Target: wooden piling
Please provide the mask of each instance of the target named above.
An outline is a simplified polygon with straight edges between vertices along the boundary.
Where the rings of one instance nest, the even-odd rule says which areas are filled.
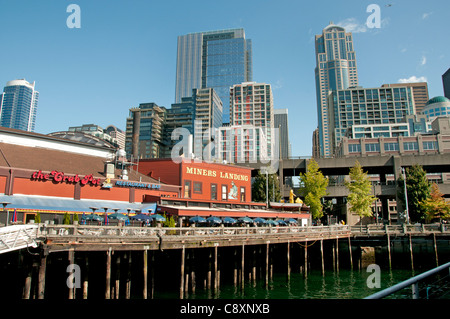
[[[219,286],[218,266],[218,245],[215,245],[214,250],[214,291],[217,291]]]
[[[40,262],[38,278],[38,299],[44,299],[45,291],[45,278],[46,270],[47,258],[47,254],[44,250],[41,255]]]
[[[22,253],[22,258],[24,259],[23,263],[25,270],[25,280],[22,298],[25,299],[30,299],[31,288],[32,278],[32,261],[31,259],[28,263],[27,260],[28,258],[24,255]]]
[[[433,242],[435,255],[436,267],[440,266],[439,265],[438,258],[437,243],[436,240],[436,236],[433,232]]]
[[[244,274],[245,260],[245,246],[246,245],[242,244],[241,257],[241,286],[243,290],[244,288],[244,281],[245,281],[244,277],[245,273]]]
[[[110,283],[111,281],[111,260],[112,250],[110,247],[108,251],[107,250],[106,267],[106,276],[105,295],[105,299],[110,299],[111,287]]]
[[[155,252],[154,250],[151,254],[151,264],[150,268],[151,274],[150,272],[151,278],[151,283],[150,298],[153,299],[154,299],[155,280],[155,276],[154,278],[155,272]]]
[[[126,294],[125,298],[127,299],[130,299],[131,295],[131,272],[132,258],[131,251],[129,251],[127,255],[128,266],[127,269],[126,289]]]
[[[348,240],[349,254],[350,262],[351,270],[353,270],[353,265],[352,252],[351,239],[349,235]]]
[[[73,249],[69,249],[68,254],[68,259],[69,265],[75,264],[74,263],[74,251]],[[75,297],[75,285],[72,285],[72,287],[69,287],[68,298],[69,299],[74,299]]]
[[[253,285],[255,288],[256,284],[256,249],[257,248],[253,247],[252,252],[252,273],[251,271]]]
[[[268,287],[269,279],[269,242],[266,242],[266,253],[265,264],[266,262],[265,269],[265,286]]]
[[[326,274],[325,273],[324,262],[323,247],[323,239],[320,240],[320,245],[321,259],[321,263],[322,275]]]
[[[287,278],[289,281],[290,277],[291,270],[290,263],[290,242],[288,239],[287,244]]]
[[[183,244],[181,252],[181,265],[180,284],[180,295],[179,293],[180,299],[182,299],[184,298],[184,279],[185,261],[185,247]]]
[[[233,255],[234,264],[233,277],[233,283],[235,288],[237,287],[238,277],[237,260],[237,249],[235,246],[234,250]]]
[[[393,268],[392,267],[391,258],[391,249],[390,236],[387,232],[386,230],[387,236],[387,245],[388,255],[389,269]]]
[[[120,280],[120,271],[121,255],[120,253],[116,253],[116,265],[115,284],[115,299],[119,299]]]
[[[411,268],[414,272],[413,254],[412,243],[412,237],[410,233],[409,235],[409,246],[410,254],[411,264]]]
[[[148,295],[147,291],[148,279],[148,251],[149,250],[145,249],[143,251],[143,299],[147,299]]]
[[[196,285],[196,276],[195,272],[196,268],[195,266],[196,260],[194,255],[195,253],[195,249],[193,249],[191,253],[191,268],[190,266],[191,271],[190,273],[191,281],[190,279],[191,285],[191,290],[195,295]]]
[[[339,271],[339,239],[337,236],[336,241],[336,246],[335,244],[336,250],[336,268],[338,273]]]
[[[308,267],[308,252],[307,247],[308,243],[309,242],[305,241],[304,250],[304,273],[305,277],[307,277]]]

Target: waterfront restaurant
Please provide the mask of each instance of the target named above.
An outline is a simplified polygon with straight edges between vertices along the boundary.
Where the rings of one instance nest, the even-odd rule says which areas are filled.
[[[173,215],[180,224],[186,225],[189,217],[197,215],[204,216],[232,217],[293,218],[306,223],[310,218],[307,208],[294,212],[286,212],[267,209],[265,203],[255,203],[251,201],[251,169],[232,165],[184,162],[176,164],[171,159],[157,160],[142,160],[137,163],[131,163],[126,160],[125,154],[106,142],[94,137],[86,135],[81,139],[73,140],[0,127],[0,201],[3,211],[0,215],[0,224],[10,224],[13,216],[16,223],[29,223],[39,213],[42,222],[62,223],[64,214],[69,213],[72,221],[76,214],[80,221],[83,214],[87,215],[95,212],[101,216],[115,212],[130,214],[145,213],[164,213],[169,216]]]

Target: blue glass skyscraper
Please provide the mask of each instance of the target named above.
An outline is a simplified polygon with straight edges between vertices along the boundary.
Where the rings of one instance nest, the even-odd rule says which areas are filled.
[[[230,92],[230,87],[236,84],[252,81],[252,47],[251,40],[245,38],[245,33],[243,29],[232,29],[228,30],[223,30],[188,34],[178,37],[177,58],[176,85],[175,103],[180,103],[182,98],[191,96],[193,88],[214,88],[223,104],[223,123],[230,123],[230,104],[229,100]]]
[[[30,83],[23,79],[19,80],[8,81],[4,88],[4,92],[0,96],[0,126],[33,132],[35,128],[36,115],[39,93],[39,92],[35,90],[35,82]]]

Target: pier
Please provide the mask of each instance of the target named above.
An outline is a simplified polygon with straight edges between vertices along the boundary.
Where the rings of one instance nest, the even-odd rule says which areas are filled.
[[[67,299],[97,297],[113,299],[137,297],[143,299],[154,298],[155,288],[168,287],[179,289],[179,298],[185,298],[198,289],[204,289],[216,294],[223,280],[234,285],[238,289],[243,289],[245,283],[254,283],[259,279],[267,286],[272,279],[274,270],[285,273],[287,278],[295,271],[307,276],[312,266],[321,269],[323,274],[331,268],[338,272],[340,267],[355,267],[365,261],[362,246],[384,246],[389,250],[389,266],[391,262],[391,245],[400,240],[410,248],[411,266],[413,268],[413,255],[412,242],[418,238],[427,238],[434,243],[435,261],[438,266],[438,255],[437,240],[448,241],[450,232],[445,225],[411,225],[329,226],[243,227],[147,227],[38,224],[25,234],[30,243],[25,244],[29,253],[21,254],[19,266],[24,277],[17,281],[22,285],[22,297],[39,299],[61,297],[60,291],[67,291],[63,294]],[[68,289],[67,279],[72,272],[65,272],[71,264],[79,266],[80,278],[73,269],[73,282],[79,286]],[[14,234],[8,234],[9,242],[5,236],[0,237],[0,244],[14,241]],[[24,251],[24,243],[17,250]],[[10,244],[8,254],[13,250]]]

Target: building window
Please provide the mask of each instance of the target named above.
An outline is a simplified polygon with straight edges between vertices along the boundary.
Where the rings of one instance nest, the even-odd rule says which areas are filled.
[[[187,180],[185,180],[184,187],[184,198],[191,198],[191,181]]]
[[[404,142],[404,150],[407,151],[413,151],[418,150],[418,143],[416,142]]]
[[[361,145],[359,144],[350,144],[349,143],[348,148],[349,153],[360,153],[361,151]]]
[[[193,189],[194,193],[201,194],[202,194],[202,182],[194,182],[193,185]]]
[[[217,184],[211,184],[211,200],[217,200]]]
[[[387,151],[399,151],[399,144],[397,143],[385,143],[384,146],[384,150]]]
[[[227,200],[228,192],[228,186],[226,185],[222,185],[222,200]]]
[[[423,145],[424,150],[437,150],[438,148],[438,146],[437,141],[425,141],[424,140]]]
[[[245,202],[246,201],[245,198],[245,187],[240,187],[240,198],[241,202]]]
[[[380,145],[377,143],[372,143],[370,144],[366,144],[365,147],[366,152],[380,152]]]

